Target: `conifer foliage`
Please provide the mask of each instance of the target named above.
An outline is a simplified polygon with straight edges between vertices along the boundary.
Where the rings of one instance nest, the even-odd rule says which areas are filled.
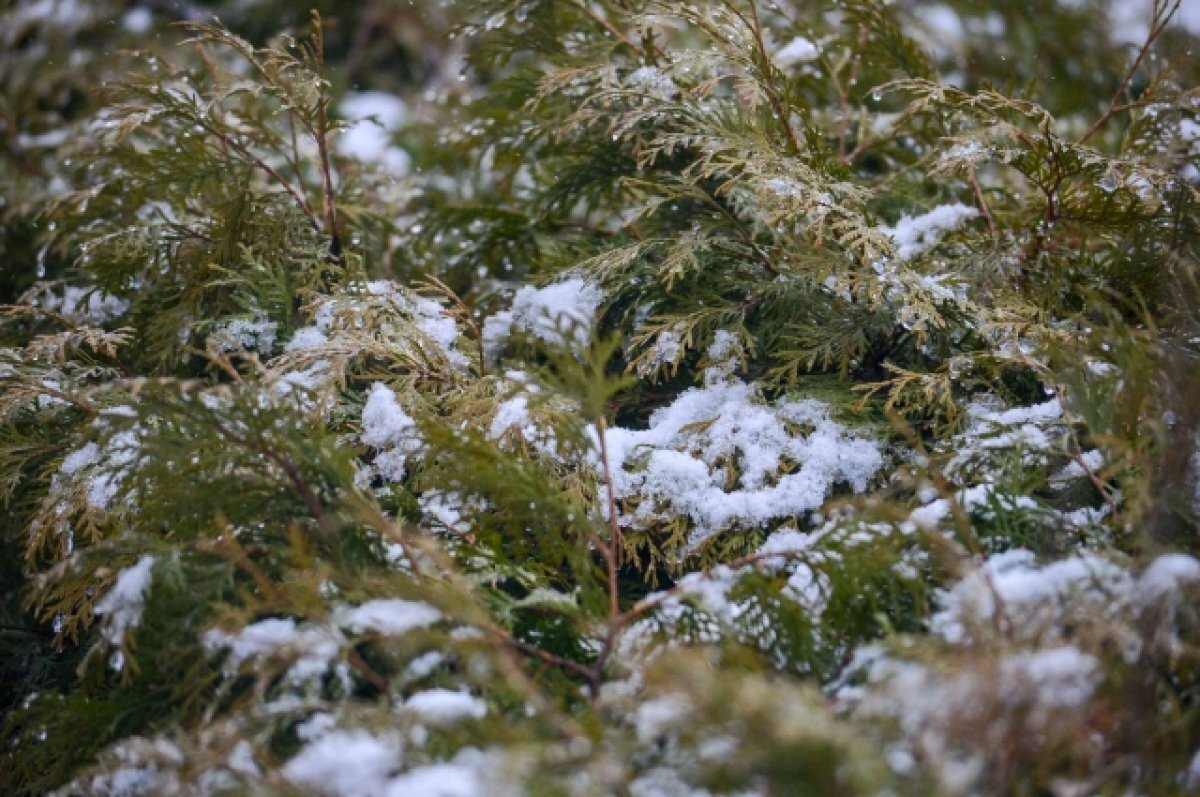
[[[1190,794],[1200,792],[1200,221],[1200,13],[1181,0],[1057,0],[1053,3],[878,0],[321,0],[310,13],[282,0],[6,0],[0,13],[0,793],[18,795],[310,794],[337,797],[520,795],[745,795]]]

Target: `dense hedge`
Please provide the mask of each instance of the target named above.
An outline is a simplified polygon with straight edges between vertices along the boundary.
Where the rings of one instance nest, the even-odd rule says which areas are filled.
[[[1197,9],[1176,1],[941,2],[694,0],[323,0],[312,12],[285,1],[7,0],[0,4],[0,786],[4,794],[634,795],[1187,794],[1200,791],[1200,538],[1200,102]]]

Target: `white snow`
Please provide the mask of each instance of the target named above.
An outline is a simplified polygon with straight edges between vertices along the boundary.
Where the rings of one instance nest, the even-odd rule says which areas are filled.
[[[1033,499],[1023,495],[1011,495],[1000,492],[995,485],[986,483],[959,490],[952,498],[967,512],[986,506],[996,500],[1004,509],[1039,509],[1039,504]],[[912,511],[909,516],[909,521],[924,528],[933,528],[952,513],[952,502],[945,498],[938,498]]]
[[[459,763],[450,762],[419,767],[392,779],[387,787],[383,797],[480,797],[491,792],[479,773],[475,768]]]
[[[673,404],[655,411],[646,430],[612,428],[605,432],[614,489],[618,498],[640,497],[638,508],[620,518],[622,525],[637,526],[682,513],[693,521],[692,548],[722,528],[735,524],[758,526],[772,520],[804,514],[821,506],[835,484],[844,483],[862,492],[882,465],[882,457],[874,443],[857,436],[829,418],[825,405],[810,399],[779,402],[770,406],[757,397],[751,385],[734,380],[684,391]],[[732,480],[726,468],[736,462],[739,471]],[[785,459],[795,464],[794,469],[783,469]],[[806,435],[796,429],[812,428]]]
[[[379,599],[366,602],[354,608],[344,607],[335,612],[338,625],[356,632],[371,631],[387,635],[400,635],[412,630],[428,627],[440,619],[442,614],[435,608],[426,603],[399,599]]]
[[[644,744],[653,742],[671,728],[687,718],[694,711],[690,701],[680,694],[667,694],[642,702],[637,708],[633,717],[633,722],[639,741]]]
[[[422,451],[424,446],[415,421],[400,405],[393,390],[382,382],[373,383],[362,413],[362,441],[377,450],[373,467],[387,480],[397,482],[404,479],[408,459]]]
[[[939,206],[926,213],[915,216],[905,214],[893,227],[881,226],[880,229],[892,238],[897,248],[899,258],[907,260],[937,245],[945,233],[955,230],[966,220],[976,217],[979,212],[974,208],[958,203],[953,203]]]
[[[284,765],[281,771],[284,777],[294,785],[325,797],[376,797],[383,793],[390,775],[400,766],[401,750],[398,743],[378,738],[362,730],[347,730],[328,733],[305,747]]]
[[[380,164],[391,174],[406,174],[411,166],[411,156],[401,148],[393,144],[393,133],[403,125],[407,117],[407,108],[399,97],[379,91],[369,91],[348,94],[339,105],[339,111],[347,122],[347,127],[336,140],[336,146],[342,154],[365,162]]]
[[[81,470],[97,463],[100,458],[100,448],[95,442],[89,442],[82,448],[65,457],[60,467],[60,474],[67,476],[72,476]]]
[[[580,277],[573,277],[541,288],[523,287],[515,293],[510,310],[497,313],[485,320],[483,333],[485,352],[490,358],[495,359],[509,336],[515,332],[522,332],[533,336],[552,346],[566,345],[565,334],[570,336],[574,345],[581,347],[587,344],[596,312],[605,297],[598,287],[588,284]]]
[[[88,3],[82,3],[78,0],[31,0],[12,5],[6,17],[10,27],[8,31],[0,31],[0,43],[11,46],[31,23],[52,27],[57,36],[69,36],[83,29],[96,19],[96,10]]]
[[[972,635],[972,629],[988,630],[999,613],[1015,632],[1037,631],[1038,619],[1057,611],[1062,601],[1072,594],[1097,602],[1112,603],[1124,599],[1131,593],[1133,582],[1127,571],[1103,557],[1086,553],[1040,566],[1034,554],[1028,550],[1015,549],[992,556],[943,595],[942,608],[930,621],[930,630],[952,643],[960,643]]]
[[[108,507],[119,490],[125,475],[137,456],[138,446],[138,436],[136,430],[124,430],[113,435],[106,443],[104,449],[104,458],[95,468],[88,487],[87,498],[89,506],[99,509],[104,509]]]
[[[528,398],[523,395],[518,395],[501,403],[489,427],[489,439],[498,440],[509,430],[515,427],[523,433],[530,424],[530,418],[528,412]]]
[[[465,691],[459,691],[442,688],[434,688],[413,694],[403,703],[406,709],[432,725],[449,725],[466,719],[481,719],[487,715],[487,703]]]
[[[132,566],[121,571],[112,588],[94,605],[94,614],[104,618],[102,633],[105,639],[113,645],[121,645],[127,632],[139,623],[144,606],[144,595],[151,582],[155,556],[144,555]],[[123,657],[116,655],[111,661],[114,669],[121,670],[123,663]]]
[[[1146,569],[1138,579],[1136,590],[1137,598],[1140,604],[1148,605],[1158,602],[1163,598],[1176,592],[1183,585],[1200,582],[1200,560],[1186,554],[1177,553],[1159,556]]]
[[[646,376],[654,373],[664,367],[678,364],[684,352],[683,341],[679,334],[676,330],[669,328],[660,332],[656,337],[653,344],[646,355],[638,364],[638,372],[640,376]]]
[[[134,34],[144,34],[148,32],[152,26],[154,20],[152,11],[146,8],[140,7],[134,7],[122,15],[120,22],[123,29]]]
[[[643,66],[631,72],[625,79],[626,85],[637,89],[657,100],[668,100],[675,96],[679,93],[679,89],[671,77],[653,66]]]
[[[255,350],[263,354],[270,354],[275,346],[278,324],[263,316],[252,319],[242,318],[234,319],[218,328],[214,334],[220,342],[223,349],[227,351],[240,347],[249,350]]]
[[[1081,706],[1090,699],[1094,691],[1100,668],[1099,663],[1094,657],[1068,645],[1060,647],[1020,653],[1005,657],[1000,664],[998,690],[1003,694],[1033,693],[1039,707],[1058,708],[1072,708]]]
[[[813,42],[806,38],[798,36],[774,52],[771,58],[780,69],[786,70],[799,63],[810,62],[820,57],[820,52],[818,48]]]
[[[88,507],[99,510],[107,510],[118,493],[138,454],[140,429],[136,427],[111,433],[103,443],[89,442],[66,456],[54,478],[55,489],[59,489],[68,483],[73,489],[81,491]],[[95,424],[98,429],[109,430],[111,417],[129,416],[133,409],[126,407],[115,407],[101,412]]]
[[[261,772],[255,760],[252,747],[247,740],[243,739],[237,742],[227,759],[227,765],[232,771],[251,778],[261,777]]]
[[[461,493],[432,490],[422,493],[417,500],[422,513],[450,531],[464,533],[470,530],[469,514],[479,507],[470,502]]]
[[[340,653],[344,640],[336,630],[313,625],[298,626],[292,618],[269,618],[246,626],[234,635],[215,629],[206,632],[201,642],[210,653],[225,649],[230,650],[225,662],[225,672],[234,673],[246,660],[287,655],[294,659],[287,673],[287,680],[293,684],[300,684],[324,674],[335,657]]]
[[[38,304],[44,309],[57,312],[72,322],[83,325],[100,326],[118,318],[128,310],[129,302],[116,296],[103,292],[100,288],[90,287],[64,286],[61,296],[49,291],[40,297]]]

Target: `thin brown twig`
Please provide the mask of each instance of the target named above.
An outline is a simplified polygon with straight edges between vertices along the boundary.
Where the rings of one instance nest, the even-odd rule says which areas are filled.
[[[979,209],[984,218],[990,234],[995,236],[997,232],[997,227],[989,208],[985,196],[976,176],[973,172],[970,177],[970,181],[976,202]]]
[[[1107,109],[1085,132],[1077,142],[1080,146],[1086,142],[1108,121],[1123,110],[1133,106],[1133,103],[1122,104],[1121,100],[1128,88],[1136,71],[1157,39],[1162,33],[1181,5],[1182,0],[1175,0],[1173,5],[1164,13],[1165,5],[1160,5],[1156,0],[1152,20],[1152,26],[1146,40],[1138,52],[1133,62],[1125,74]]]
[[[326,232],[331,238],[331,259],[341,260],[342,249],[329,148],[329,130],[327,110],[329,98],[323,93],[317,104],[317,119],[315,135],[318,147],[323,187],[322,198]],[[314,28],[313,43],[313,51],[319,78],[325,82],[323,40],[323,29],[320,15],[314,10],[312,14]]]
[[[617,516],[617,506],[606,440],[606,426],[602,417],[597,422],[597,429],[607,504],[610,538],[604,549],[608,577],[610,597],[609,606],[610,622],[619,616],[619,597],[617,577],[618,558],[622,537]]]

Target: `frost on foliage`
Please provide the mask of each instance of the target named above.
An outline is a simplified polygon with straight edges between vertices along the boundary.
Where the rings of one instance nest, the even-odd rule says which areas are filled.
[[[100,510],[108,509],[137,458],[139,446],[139,431],[135,429],[126,429],[109,435],[102,445],[90,442],[65,458],[56,477],[56,484],[63,484],[65,480],[80,486],[90,508]],[[102,419],[96,423],[99,428],[107,428],[107,422]]]
[[[937,498],[911,512],[904,528],[915,530],[916,527],[931,528],[935,527],[941,522],[951,517],[953,510],[952,502],[957,503],[966,513],[979,512],[987,516],[993,512],[993,503],[1006,511],[1028,510],[1035,511],[1042,509],[1036,500],[1023,495],[1011,495],[1003,492],[993,484],[980,484],[957,491],[952,498]]]
[[[437,525],[451,532],[462,534],[469,532],[471,525],[470,516],[485,507],[478,499],[469,498],[457,492],[449,492],[437,490],[430,490],[421,494],[418,501],[422,514]]]
[[[494,441],[523,441],[548,458],[560,461],[559,442],[554,429],[554,419],[557,412],[572,412],[572,405],[564,399],[544,396],[541,387],[529,381],[527,375],[519,371],[508,371],[505,376],[505,389],[496,398],[507,395],[499,404],[488,426],[487,437]]]
[[[387,481],[398,482],[404,479],[408,459],[421,451],[424,446],[414,419],[400,406],[393,390],[383,383],[379,382],[373,384],[362,412],[362,442],[377,450],[372,467]]]
[[[284,349],[284,353],[272,361],[276,394],[283,395],[296,391],[323,391],[343,375],[352,360],[373,355],[430,364],[435,368],[445,365],[455,368],[466,367],[468,360],[456,346],[460,331],[455,321],[438,302],[417,295],[387,280],[353,284],[345,291],[323,301],[315,307],[310,325],[297,329]]]
[[[261,354],[268,355],[274,350],[278,328],[278,324],[261,316],[252,319],[242,318],[234,319],[224,324],[214,332],[214,337],[225,351],[240,348],[257,351]]]
[[[995,479],[1002,464],[1018,461],[1022,468],[1044,467],[1058,452],[1066,432],[1068,420],[1057,397],[1037,405],[1005,409],[992,397],[974,400],[966,409],[967,422],[966,429],[940,446],[949,456],[943,472],[965,485],[951,499],[930,494],[923,505],[913,511],[909,520],[916,525],[932,527],[951,516],[953,499],[968,513],[977,512],[990,516],[997,504],[1001,510],[1042,513],[1046,518],[1053,516],[1073,526],[1085,526],[1097,521],[1107,510],[1083,507],[1057,513],[1027,495],[1009,495]],[[1072,480],[1087,478],[1086,466],[1094,470],[1103,465],[1103,452],[1091,450],[1046,477],[1050,485],[1062,488]]]
[[[638,376],[645,377],[658,373],[660,370],[678,365],[684,353],[683,340],[678,331],[672,328],[667,328],[658,333],[651,347],[637,361]]]
[[[104,292],[97,288],[80,287],[65,285],[60,296],[49,289],[29,297],[29,301],[46,310],[56,312],[76,324],[99,326],[121,317],[129,307],[128,301]]]
[[[496,794],[494,781],[489,780],[475,767],[465,763],[455,761],[424,766],[415,768],[391,780],[385,793],[385,797],[480,797]]]
[[[103,754],[107,764],[102,772],[75,781],[69,788],[57,793],[95,795],[105,797],[136,797],[140,795],[185,793],[178,772],[184,761],[184,754],[178,746],[166,740],[132,737],[124,740]]]
[[[616,497],[630,502],[618,520],[625,526],[640,528],[683,514],[694,526],[688,547],[691,551],[719,530],[733,526],[754,527],[819,509],[836,484],[846,484],[858,491],[864,490],[884,462],[877,446],[830,419],[827,407],[812,398],[765,403],[748,384],[735,380],[687,390],[668,406],[654,412],[645,430],[611,428],[605,434]]]
[[[657,100],[666,101],[679,94],[679,89],[672,78],[655,67],[651,66],[643,66],[631,72],[625,79],[627,85]]]
[[[895,773],[910,774],[920,760],[950,794],[980,793],[981,781],[990,772],[989,756],[1003,753],[991,740],[996,732],[1021,736],[1067,735],[1077,732],[1102,676],[1097,658],[1068,644],[1055,647],[1003,655],[987,665],[944,674],[922,663],[892,659],[870,650],[851,667],[867,671],[866,686],[841,689],[838,696],[843,709],[850,711],[857,720],[878,725],[882,719],[896,724],[901,738],[889,748],[886,759]]]
[[[932,248],[938,244],[945,233],[953,231],[960,227],[963,222],[978,215],[978,210],[959,203],[954,203],[940,206],[926,213],[915,216],[904,215],[894,226],[880,228],[892,238],[900,258],[907,260]]]
[[[633,722],[639,742],[650,743],[658,739],[668,730],[684,722],[694,712],[694,706],[687,698],[679,694],[666,694],[642,702],[637,708],[633,717]]]
[[[1112,612],[1143,609],[1174,599],[1182,588],[1200,582],[1200,560],[1185,554],[1168,554],[1156,558],[1136,577],[1123,567],[1097,554],[1083,553],[1042,565],[1030,551],[1016,549],[993,555],[942,595],[940,610],[931,618],[930,629],[949,644],[961,644],[989,636],[999,621],[1016,640],[1046,640],[1062,630],[1058,621],[1065,612],[1093,610]]]
[[[391,736],[376,736],[361,730],[339,730],[325,733],[305,747],[282,767],[281,773],[286,780],[306,793],[328,797],[477,797],[514,794],[499,777],[489,755],[469,748],[462,750],[450,761],[420,765],[401,772],[406,758],[403,744]]]
[[[590,328],[604,296],[599,287],[586,283],[581,277],[574,277],[540,288],[524,287],[516,292],[509,310],[496,313],[485,321],[483,332],[485,353],[492,359],[497,358],[511,334],[520,333],[531,335],[552,346],[563,346],[566,342],[564,334],[569,335],[576,346],[586,346],[590,335]]]
[[[1200,560],[1185,554],[1165,554],[1155,559],[1139,578],[1135,593],[1135,598],[1139,606],[1150,606],[1164,599],[1173,597],[1182,586],[1200,582]]]
[[[202,641],[205,649],[211,654],[226,650],[225,671],[232,674],[248,661],[282,660],[289,664],[285,680],[292,685],[303,685],[323,676],[340,656],[347,641],[340,629],[346,629],[353,633],[369,633],[394,636],[429,627],[441,619],[441,612],[426,603],[399,599],[377,599],[355,606],[338,606],[333,610],[330,625],[306,622],[298,623],[292,618],[269,618],[248,625],[235,633],[212,629],[204,634]],[[339,664],[337,670],[339,677],[346,677],[345,666]]]
[[[955,666],[938,668],[925,659],[907,660],[870,645],[859,650],[836,694],[841,707],[862,721],[892,720],[902,739],[887,754],[894,771],[904,773],[914,768],[918,759],[952,794],[976,791],[992,767],[992,756],[1005,755],[1005,747],[988,740],[1020,738],[1032,734],[1050,744],[1077,738],[1081,728],[1089,728],[1096,711],[1108,716],[1100,688],[1113,661],[1101,663],[1111,653],[1132,667],[1140,662],[1149,639],[1144,628],[1147,608],[1166,605],[1171,610],[1182,590],[1200,583],[1200,560],[1174,553],[1158,557],[1138,576],[1097,554],[1080,554],[1041,564],[1030,551],[1013,550],[990,557],[941,596],[941,608],[931,620],[930,629],[944,644],[963,653],[948,660]],[[1173,615],[1169,612],[1153,638],[1170,640]],[[844,684],[863,675],[858,687]],[[1088,628],[1104,631],[1097,641]]]
[[[144,605],[144,595],[150,584],[155,557],[146,554],[134,565],[121,571],[112,587],[95,605],[93,613],[103,619],[102,634],[111,645],[121,645],[128,631],[136,626],[140,620]],[[124,661],[123,655],[118,650],[110,661],[113,669],[122,670]]]
[[[528,437],[532,433],[536,433],[536,429],[531,426],[531,420],[528,413],[528,398],[523,395],[518,395],[501,403],[494,416],[490,425],[488,435],[490,439],[496,440],[500,438],[511,429],[515,428],[524,436]]]

